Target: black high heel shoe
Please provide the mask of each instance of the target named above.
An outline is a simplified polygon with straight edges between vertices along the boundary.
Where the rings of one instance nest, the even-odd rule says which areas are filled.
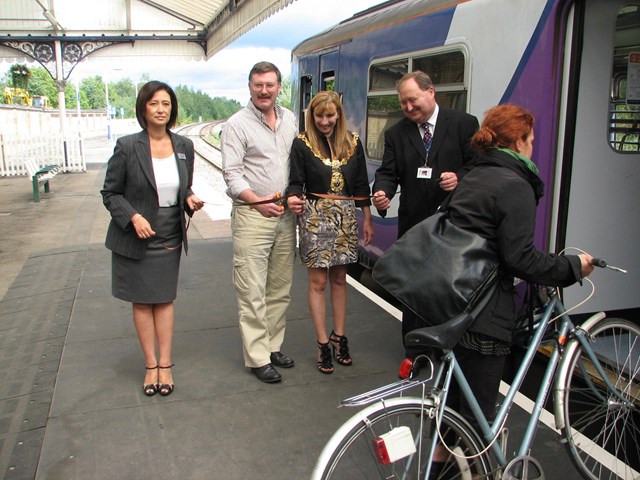
[[[330,337],[330,341],[332,348],[334,357],[339,364],[343,366],[352,366],[352,359],[350,355],[347,337],[343,335],[338,335],[332,330]]]
[[[160,384],[159,382],[158,389],[158,393],[163,396],[167,396],[171,394],[173,392],[174,388],[174,384]],[[176,364],[172,364],[168,366],[158,366],[159,369],[170,369]]]
[[[319,371],[324,374],[332,374],[334,370],[332,362],[332,356],[331,351],[329,346],[329,342],[323,344],[317,341],[320,357],[317,362],[317,366]]]
[[[147,384],[143,385],[143,391],[146,396],[152,396],[158,393],[158,387],[157,383],[150,383],[152,384]],[[146,370],[156,370],[158,369],[158,365],[157,365],[153,367],[145,367]]]

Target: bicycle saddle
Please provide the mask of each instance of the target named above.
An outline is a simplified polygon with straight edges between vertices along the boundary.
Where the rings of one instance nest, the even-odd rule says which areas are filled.
[[[414,330],[406,334],[405,339],[405,343],[407,347],[418,348],[435,347],[444,350],[452,350],[464,333],[473,323],[474,319],[469,313],[463,312],[444,323],[436,326],[425,327]]]

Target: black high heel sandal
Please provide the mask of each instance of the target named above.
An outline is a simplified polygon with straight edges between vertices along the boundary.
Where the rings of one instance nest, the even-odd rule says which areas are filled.
[[[329,342],[323,344],[317,341],[317,343],[320,355],[320,358],[317,362],[317,366],[319,371],[324,374],[332,374],[334,370],[332,362],[332,356],[329,344]]]
[[[174,384],[160,384],[159,382],[158,389],[158,393],[163,396],[167,396],[171,394],[173,392],[174,388]],[[158,366],[159,369],[170,369],[176,364],[172,364],[168,366]]]
[[[150,383],[152,384],[147,384],[143,385],[143,391],[146,396],[152,396],[158,393],[158,387],[157,383]],[[158,365],[157,365],[153,367],[145,367],[146,370],[156,370],[158,369]]]
[[[350,355],[347,337],[343,335],[338,335],[332,330],[331,334],[329,339],[332,347],[334,357],[339,364],[343,366],[352,366],[352,359]]]

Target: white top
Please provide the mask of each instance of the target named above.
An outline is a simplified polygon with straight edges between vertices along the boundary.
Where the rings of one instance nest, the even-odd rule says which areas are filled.
[[[160,159],[156,158],[152,158],[153,167],[159,203],[159,207],[169,207],[177,205],[179,188],[179,175],[175,155],[171,154],[170,156]]]

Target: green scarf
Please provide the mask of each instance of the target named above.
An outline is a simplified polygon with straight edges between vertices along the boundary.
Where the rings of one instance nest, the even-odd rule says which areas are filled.
[[[526,165],[528,169],[537,175],[539,175],[539,171],[536,165],[528,158],[524,156],[519,153],[507,148],[496,147],[497,150],[509,155],[514,158],[522,162]]]

